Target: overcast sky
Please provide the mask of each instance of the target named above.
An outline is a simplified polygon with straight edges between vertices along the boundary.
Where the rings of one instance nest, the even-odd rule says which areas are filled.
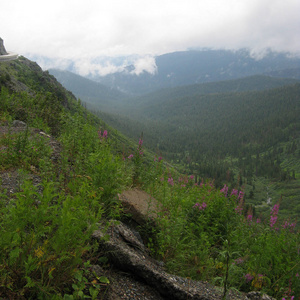
[[[223,48],[228,49],[249,48],[258,53],[267,48],[277,51],[287,51],[300,54],[300,0],[294,0],[84,0],[0,0],[0,36],[4,41],[6,49],[24,55],[40,55],[63,60],[68,59],[81,61],[77,68],[91,68],[91,59],[101,56],[146,55],[146,62],[140,61],[140,66],[151,61],[151,56],[165,53],[194,48]],[[113,67],[108,64],[107,68]]]

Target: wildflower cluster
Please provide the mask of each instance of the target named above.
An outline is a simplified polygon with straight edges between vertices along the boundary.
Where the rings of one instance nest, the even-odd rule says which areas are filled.
[[[275,204],[271,211],[270,223],[270,227],[273,227],[277,221],[278,217],[279,207],[280,205],[279,204]]]
[[[248,273],[244,275],[245,280],[247,283],[251,282],[254,278],[254,276],[249,273]]]
[[[252,222],[253,216],[254,215],[250,214],[247,216],[247,220],[250,224]]]
[[[137,151],[138,149],[138,153],[141,157],[143,155],[142,144],[143,146],[143,141],[140,137],[139,141]]]
[[[238,193],[238,190],[236,189],[232,189],[232,191],[230,195],[230,196],[235,195],[239,194]]]
[[[241,214],[243,210],[244,200],[244,193],[243,191],[239,191],[236,189],[232,189],[230,196],[237,196],[238,205],[235,209],[235,210],[237,214]],[[229,189],[227,185],[225,184],[223,188],[219,191],[224,194],[225,197],[228,197],[228,191]],[[252,221],[252,214],[251,216],[249,215],[248,221]]]
[[[243,198],[244,194],[242,191],[240,191],[238,197],[238,205],[235,209],[235,211],[236,213],[241,215],[243,210],[244,200]]]
[[[105,131],[104,129],[103,134],[101,130],[98,131],[98,136],[100,140],[104,140],[107,139],[108,135],[108,133],[106,129]]]
[[[227,197],[228,191],[228,187],[225,183],[224,187],[220,190],[223,194],[224,192],[225,197]]]
[[[295,221],[294,223],[289,223],[288,221],[284,221],[286,222],[281,226],[285,229],[288,229],[289,228],[292,232],[293,230],[296,226],[296,225]]]
[[[162,157],[160,156],[157,158],[155,155],[154,162],[158,161],[159,163],[162,159]]]
[[[193,207],[194,208],[198,208],[200,211],[205,209],[207,206],[208,205],[204,202],[201,204],[197,202]]]
[[[172,177],[169,177],[168,179],[168,183],[172,186],[174,186],[174,181]]]

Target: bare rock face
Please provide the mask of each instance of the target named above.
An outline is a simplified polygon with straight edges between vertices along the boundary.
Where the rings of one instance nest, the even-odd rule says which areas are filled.
[[[7,53],[3,43],[3,39],[1,37],[0,39],[0,55],[5,55],[9,54]]]
[[[93,233],[93,238],[98,241],[99,249],[99,253],[105,253],[113,269],[113,273],[108,276],[111,282],[106,300],[130,300],[134,299],[145,300],[162,300],[166,299],[179,300],[219,300],[223,299],[223,290],[204,281],[195,281],[168,273],[164,268],[164,264],[152,258],[140,235],[139,230],[149,222],[155,227],[156,211],[162,209],[153,197],[142,191],[136,189],[129,191],[123,192],[119,197],[125,212],[130,215],[133,221],[140,226],[135,227],[134,223],[128,222],[129,225],[119,221],[112,221],[111,226],[107,229],[101,227]],[[225,299],[236,300],[276,300],[259,292],[251,292],[247,294],[239,292],[233,290],[229,290]]]
[[[134,232],[124,224],[120,223],[121,224],[111,227],[107,233],[110,237],[110,241],[104,241],[104,234],[101,229],[94,232],[92,237],[98,240],[102,251],[109,254],[109,258],[112,263],[124,272],[130,273],[143,282],[150,286],[154,287],[158,293],[163,297],[161,298],[184,300],[188,299],[201,300],[209,300],[220,299],[222,298],[220,292],[207,283],[200,282],[196,282],[177,276],[169,274],[163,270],[159,263],[154,260],[149,256],[145,247]]]

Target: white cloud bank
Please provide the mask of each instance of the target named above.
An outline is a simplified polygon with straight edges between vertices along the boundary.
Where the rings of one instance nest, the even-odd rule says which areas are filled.
[[[99,63],[94,60],[100,56],[112,57],[125,56],[136,54],[140,56],[135,62],[136,74],[140,74],[144,70],[155,72],[152,56],[160,54],[200,47],[233,49],[244,48],[249,48],[255,53],[263,53],[264,49],[270,48],[274,51],[285,51],[300,54],[300,20],[299,16],[300,0],[209,0],[129,0],[125,1],[115,0],[91,0],[87,1],[79,0],[13,0],[9,1],[1,0],[0,30],[0,37],[4,38],[6,49],[23,55],[27,53],[31,55],[43,56],[62,61],[76,61],[76,66],[82,73],[91,72],[105,73],[121,67],[110,63]]]

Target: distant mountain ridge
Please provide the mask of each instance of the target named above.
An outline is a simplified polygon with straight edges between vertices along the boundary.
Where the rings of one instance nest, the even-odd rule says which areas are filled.
[[[184,97],[188,97],[198,95],[216,94],[223,93],[236,93],[250,91],[261,91],[276,88],[283,86],[292,85],[300,82],[300,80],[287,78],[276,78],[268,76],[262,75],[254,75],[252,76],[236,79],[205,83],[182,86],[178,86],[173,88],[167,88],[133,98],[131,100],[129,103],[134,103],[140,106],[144,103],[154,104],[155,103],[161,103],[168,100],[173,99]]]
[[[49,73],[56,77],[59,82],[89,106],[90,108],[107,112],[121,113],[127,110],[130,111],[134,106],[138,106],[149,103],[158,104],[167,100],[176,98],[215,93],[241,92],[248,91],[260,91],[298,83],[300,80],[285,78],[278,78],[262,75],[251,76],[237,79],[189,85],[163,89],[139,96],[133,97],[112,88],[67,71],[63,71],[55,69],[50,69]]]
[[[275,77],[289,77],[285,75],[285,70],[300,68],[300,57],[291,57],[287,54],[270,52],[261,59],[254,58],[248,50],[243,49],[238,51],[220,50],[186,51],[170,53],[158,56],[155,60],[157,68],[157,72],[153,74],[145,72],[139,75],[135,75],[125,70],[122,72],[115,73],[104,76],[91,76],[90,78],[106,85],[135,95],[148,93],[159,89],[201,83],[220,81],[233,79],[260,74],[269,74]],[[296,71],[295,79],[300,79],[300,75]]]

